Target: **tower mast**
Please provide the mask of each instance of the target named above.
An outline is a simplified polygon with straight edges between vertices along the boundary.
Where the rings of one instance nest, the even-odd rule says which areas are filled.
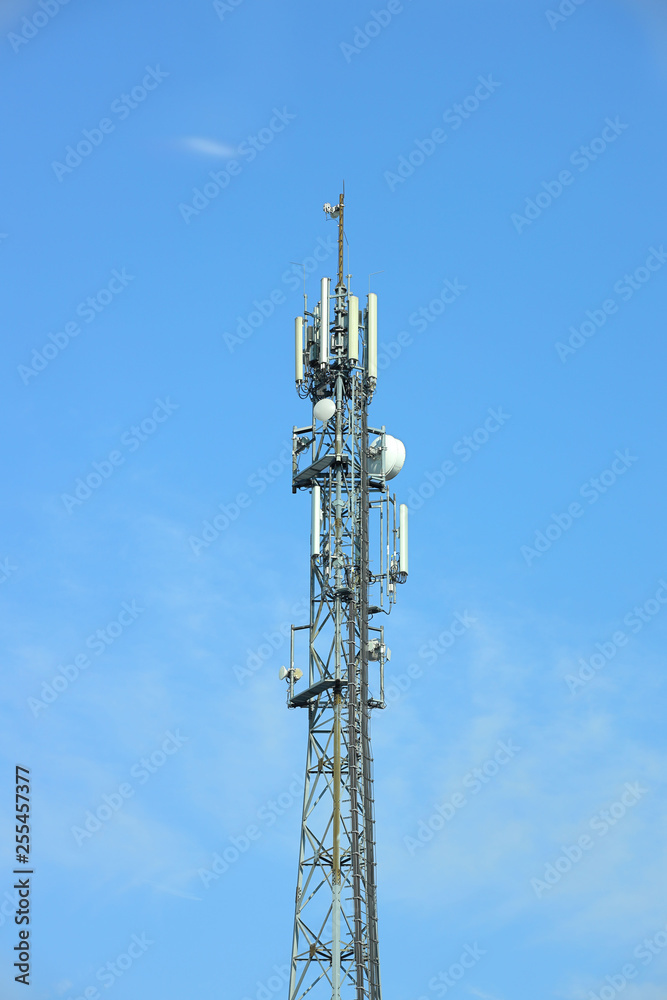
[[[332,296],[329,278],[321,278],[319,303],[309,312],[304,296],[304,313],[295,320],[295,377],[298,394],[313,403],[311,424],[293,429],[293,492],[304,490],[311,493],[310,582],[309,622],[292,626],[289,667],[280,670],[287,683],[287,707],[308,710],[308,739],[288,999],[381,1000],[377,917],[373,774],[370,723],[372,709],[384,708],[384,665],[390,654],[384,643],[384,626],[372,624],[375,616],[389,612],[395,601],[397,584],[406,581],[408,568],[407,505],[398,507],[386,484],[401,470],[406,455],[403,444],[384,430],[369,428],[367,411],[377,383],[377,296],[370,292],[364,310],[343,283],[344,194],[336,206],[324,205],[326,215],[338,221],[338,281]],[[369,524],[372,520],[378,544],[371,553]],[[304,685],[297,686],[304,674],[297,661],[308,667]]]

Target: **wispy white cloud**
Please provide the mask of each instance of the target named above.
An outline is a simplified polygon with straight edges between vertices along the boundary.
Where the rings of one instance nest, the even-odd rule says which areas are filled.
[[[230,144],[211,139],[204,137],[186,137],[181,140],[182,147],[200,155],[219,158],[230,158],[237,155],[237,149]]]
[[[665,994],[665,987],[656,985],[649,983],[644,984],[629,984],[626,995],[627,1000],[664,1000]]]
[[[32,5],[29,0],[5,0],[0,9],[0,30],[15,30],[21,26],[21,16],[26,15],[31,11]]]
[[[665,987],[649,983],[637,983],[627,982],[625,986],[620,989],[616,995],[622,994],[624,1000],[665,1000]],[[588,980],[584,983],[579,983],[566,994],[568,1000],[590,1000],[591,994],[598,995],[603,985],[608,987],[608,983],[601,983],[596,980]],[[617,974],[618,970],[613,968],[613,974]]]
[[[491,892],[493,919],[503,923],[548,910],[554,916],[548,930],[534,930],[552,940],[595,938],[592,927],[619,946],[626,944],[628,915],[650,928],[657,919],[665,883],[661,828],[665,818],[660,789],[665,761],[663,753],[649,748],[639,732],[626,731],[599,690],[591,704],[573,704],[542,664],[536,663],[519,639],[510,643],[503,623],[487,621],[482,611],[461,665],[469,680],[468,696],[472,710],[461,726],[442,704],[440,719],[416,688],[392,709],[391,738],[383,737],[378,760],[396,756],[385,778],[379,765],[377,796],[383,875],[391,896],[410,905],[438,908],[444,895],[463,904],[479,892]],[[573,844],[598,811],[616,800],[626,781],[640,781],[649,789],[644,801],[604,838],[586,860],[545,898],[537,901],[529,882],[560,854],[562,844]],[[402,838],[414,834],[419,820],[429,818],[436,804],[463,790],[462,776],[491,755],[497,740],[511,737],[522,749],[512,761],[439,832],[411,857]],[[394,808],[386,809],[382,803],[392,801]]]
[[[500,1000],[500,998],[490,994],[481,991],[477,989],[472,987],[468,987],[468,992],[472,995],[481,998],[481,1000]]]
[[[624,4],[632,13],[636,14],[643,28],[647,42],[653,51],[659,71],[663,74],[667,71],[667,7],[665,7],[664,0],[623,0]]]
[[[167,886],[158,884],[153,882],[146,883],[150,885],[157,891],[159,891],[174,895],[183,898],[197,901],[201,901],[202,897]]]

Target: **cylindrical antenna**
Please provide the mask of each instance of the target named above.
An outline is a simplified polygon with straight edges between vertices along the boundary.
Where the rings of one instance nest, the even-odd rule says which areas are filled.
[[[329,355],[329,318],[330,278],[321,278],[320,328],[319,360],[321,365],[328,363]]]
[[[367,318],[367,370],[369,377],[377,379],[377,295],[374,293],[369,293],[368,297]]]
[[[299,383],[303,382],[304,373],[303,368],[303,317],[300,316],[295,318],[295,381]]]
[[[320,486],[314,483],[312,487],[311,508],[311,556],[320,556],[321,515]]]
[[[408,506],[405,504],[400,504],[399,509],[399,542],[400,546],[399,553],[399,571],[401,575],[407,577],[408,573]]]
[[[350,295],[348,299],[348,359],[357,362],[359,355],[359,338],[358,334],[359,318],[359,313],[358,296]]]

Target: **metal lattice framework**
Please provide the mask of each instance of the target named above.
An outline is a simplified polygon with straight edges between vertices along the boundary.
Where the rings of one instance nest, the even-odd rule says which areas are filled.
[[[373,782],[370,719],[373,708],[384,708],[383,685],[386,651],[383,627],[372,625],[373,616],[389,611],[396,597],[396,584],[407,578],[407,508],[402,504],[397,528],[395,500],[385,484],[402,466],[404,447],[382,429],[369,429],[366,414],[377,379],[377,303],[371,292],[363,313],[343,282],[343,195],[337,207],[324,210],[339,222],[339,278],[333,295],[329,295],[329,278],[322,279],[322,298],[311,313],[304,295],[304,315],[296,319],[296,378],[299,394],[313,402],[313,424],[293,430],[293,491],[305,490],[311,493],[310,615],[308,623],[293,626],[289,668],[282,671],[288,682],[288,707],[308,710],[308,742],[288,1000],[311,998],[381,1000],[378,942]],[[379,527],[380,545],[370,561],[369,518]],[[375,667],[372,678],[377,697],[372,695],[369,665]]]

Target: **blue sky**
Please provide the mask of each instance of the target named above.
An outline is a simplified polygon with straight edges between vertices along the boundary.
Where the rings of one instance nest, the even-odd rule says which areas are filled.
[[[290,953],[306,719],[287,710],[277,673],[307,588],[309,498],[292,495],[284,445],[310,412],[293,391],[292,323],[302,304],[298,262],[307,262],[309,294],[336,266],[322,202],[335,202],[344,178],[353,291],[379,293],[381,376],[370,418],[406,443],[407,461],[394,487],[412,505],[410,575],[389,625],[391,705],[374,719],[382,967],[385,998],[589,999],[660,1000],[667,989],[664,639],[666,634],[664,333],[661,314],[667,279],[663,138],[667,84],[667,14],[658,0],[401,3],[237,3],[94,4],[5,0],[0,16],[5,154],[0,216],[4,340],[2,457],[3,793],[10,809],[14,764],[30,765],[34,790],[34,1000],[90,996],[268,1000],[287,991],[281,976]],[[12,974],[12,815],[2,810],[1,996],[22,996]],[[236,843],[239,858],[209,884],[198,873]],[[224,511],[217,537],[200,545],[205,523]],[[88,812],[108,817],[88,836],[80,834]],[[466,945],[479,957],[457,981]],[[456,614],[467,622],[463,635],[450,641]]]

